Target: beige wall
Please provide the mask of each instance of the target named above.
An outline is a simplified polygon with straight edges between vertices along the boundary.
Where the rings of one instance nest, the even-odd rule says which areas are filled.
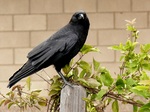
[[[74,12],[82,9],[82,10],[86,11],[89,17],[91,25],[87,42],[89,44],[99,47],[101,51],[101,54],[97,53],[91,53],[83,58],[91,63],[93,56],[109,69],[110,69],[112,74],[119,71],[118,67],[119,65],[119,54],[106,48],[110,46],[121,42],[125,42],[127,38],[127,34],[125,30],[125,20],[127,19],[131,20],[137,17],[137,22],[136,26],[139,28],[141,37],[140,42],[143,43],[149,43],[150,41],[149,37],[150,33],[150,0],[0,0],[0,90],[3,94],[9,90],[6,87],[8,83],[8,78],[27,60],[26,56],[29,51],[34,47],[52,34],[67,23]],[[35,81],[31,84],[33,88],[46,88],[48,85],[37,76],[33,74],[32,79]],[[51,66],[47,71],[50,76],[56,74],[53,68]],[[20,82],[20,83],[24,84],[24,81]],[[42,73],[44,74],[44,72],[39,72]]]

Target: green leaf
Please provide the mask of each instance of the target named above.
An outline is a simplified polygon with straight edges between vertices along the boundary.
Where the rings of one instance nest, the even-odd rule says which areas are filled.
[[[61,90],[62,83],[60,81],[56,81],[58,82],[53,83],[50,88],[52,90],[57,90],[55,91]]]
[[[141,80],[139,83],[139,84],[144,85],[150,85],[150,80]]]
[[[126,82],[127,88],[131,88],[133,86],[137,85],[136,81],[131,78],[129,78],[125,80]]]
[[[37,90],[32,91],[32,93],[35,92],[40,93],[42,90],[37,89]]]
[[[124,88],[125,87],[125,83],[124,83],[123,79],[119,78],[118,80],[117,78],[116,85],[118,88]]]
[[[142,63],[142,66],[145,70],[149,70],[150,72],[150,62],[146,61]]]
[[[31,95],[37,97],[39,95],[42,90],[35,90],[31,92]]]
[[[146,98],[150,98],[150,95],[149,86],[136,86],[132,88],[131,87],[130,91],[138,95]]]
[[[29,91],[31,87],[31,78],[29,76],[26,81],[26,84]]]
[[[52,90],[49,92],[49,96],[53,96],[59,93],[57,90]]]
[[[51,87],[50,86],[51,90],[60,91],[62,89],[61,86],[61,85],[55,83],[55,85],[54,83]]]
[[[111,47],[109,47],[109,49],[116,50],[118,51],[123,50],[123,46],[121,42],[120,45],[115,45]]]
[[[145,90],[149,90],[149,86],[134,86],[136,87],[132,87],[135,89],[141,91]]]
[[[77,81],[78,81],[82,84],[86,86],[88,86],[88,82],[84,79],[82,78],[78,78]]]
[[[120,59],[120,61],[124,60],[125,56],[121,56]]]
[[[150,112],[150,103],[145,104],[144,106],[140,107],[139,112]]]
[[[88,82],[89,87],[95,88],[99,86],[100,86],[100,84],[97,80],[92,78],[88,78],[87,80],[86,78],[87,84]]]
[[[80,61],[78,64],[80,68],[81,68],[87,72],[85,73],[91,73],[92,70],[90,69],[92,69],[90,64],[85,61]]]
[[[62,68],[63,72],[66,74],[68,74],[69,73],[71,68],[70,67],[68,64],[66,65],[64,65],[66,66]]]
[[[120,47],[118,45],[114,45],[114,46],[108,48],[115,50],[120,50]]]
[[[110,74],[109,71],[108,71],[104,68],[101,73],[100,78],[104,85],[107,86],[111,86],[112,82],[113,84],[113,79]]]
[[[10,109],[11,106],[15,104],[14,102],[10,102],[8,105],[8,109]]]
[[[2,106],[5,101],[5,99],[4,99],[0,101],[0,106]]]
[[[127,30],[130,31],[134,31],[136,29],[131,25],[127,25]]]
[[[100,50],[99,49],[94,47],[90,45],[86,45],[86,43],[81,49],[80,51],[83,55],[88,53],[91,52],[99,52]]]
[[[90,99],[86,97],[87,98],[82,98],[84,101],[89,103],[90,101]]]
[[[116,88],[119,94],[122,94],[124,92],[125,84],[123,79],[119,78],[118,80],[117,78],[116,84]]]
[[[138,107],[135,105],[133,105],[133,112],[138,112]]]
[[[73,69],[73,75],[78,76],[79,72],[78,68],[76,67],[74,68]]]
[[[119,110],[118,101],[116,99],[112,104],[112,108],[113,112],[119,112]]]
[[[100,62],[96,61],[93,57],[93,61],[94,69],[96,72],[98,70],[100,66]]]
[[[141,45],[140,48],[141,52],[146,53],[148,53],[150,50],[150,44],[144,44],[146,45]]]
[[[149,80],[150,79],[148,75],[145,71],[142,71],[141,74],[142,74],[140,78],[140,80]]]
[[[79,78],[83,78],[86,73],[86,70],[82,70],[80,73]]]
[[[56,75],[51,79],[50,79],[52,82],[52,84],[58,82],[58,80],[61,78],[57,75]],[[60,82],[60,81],[59,80],[59,82]]]
[[[39,101],[38,100],[38,104],[41,106],[47,106],[47,102],[43,100]]]
[[[150,44],[145,44],[144,48],[145,46],[145,51],[148,52],[150,51]]]
[[[11,91],[5,94],[8,96],[10,96],[13,92],[14,91]]]
[[[98,100],[102,100],[101,99],[106,92],[106,90],[102,89],[97,93],[96,99]]]

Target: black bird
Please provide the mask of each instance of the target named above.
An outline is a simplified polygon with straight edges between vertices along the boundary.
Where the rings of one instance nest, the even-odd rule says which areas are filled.
[[[24,65],[9,78],[9,82],[8,87],[10,88],[19,81],[23,78],[24,78],[39,71],[40,70],[47,67],[51,65],[54,65],[55,69],[59,75],[60,75],[63,80],[65,84],[70,85],[70,83],[66,81],[66,80],[61,72],[61,68],[62,68],[67,64],[69,64],[70,60],[78,53],[84,44],[86,40],[88,33],[89,27],[90,25],[89,20],[85,12],[81,11],[74,13],[71,19],[68,24],[59,30],[49,38],[48,39],[37,46],[31,51],[29,52],[27,56],[28,60]]]

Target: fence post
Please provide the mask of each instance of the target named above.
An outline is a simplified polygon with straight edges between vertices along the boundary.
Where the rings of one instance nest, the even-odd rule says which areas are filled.
[[[61,93],[60,104],[60,112],[86,112],[85,105],[86,107],[85,101],[81,98],[85,98],[86,97],[86,93],[85,89],[81,86],[74,85],[73,88],[69,87],[70,86],[66,86],[62,89]]]

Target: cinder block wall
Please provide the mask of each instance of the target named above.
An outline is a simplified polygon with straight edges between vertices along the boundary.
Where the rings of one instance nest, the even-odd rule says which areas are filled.
[[[141,43],[150,43],[149,35],[150,36],[150,0],[0,0],[0,92],[5,93],[9,90],[5,88],[7,87],[9,77],[21,66],[22,66],[27,59],[26,57],[28,52],[34,47],[41,42],[47,38],[56,31],[67,23],[72,15],[75,11],[82,10],[86,11],[91,23],[87,44],[89,44],[99,47],[102,53],[91,53],[83,58],[91,63],[93,57],[100,62],[109,69],[114,76],[114,72],[118,74],[119,68],[119,58],[120,54],[116,52],[112,51],[106,48],[115,44],[124,43],[127,38],[127,33],[125,29],[126,19],[131,20],[135,18],[137,19],[136,27],[139,28],[141,38],[139,39]],[[32,88],[45,88],[48,86],[42,79],[35,75],[32,78]],[[56,74],[52,66],[45,70],[51,76]],[[24,84],[25,80],[24,80],[18,84]],[[38,74],[45,74],[42,71]],[[42,94],[46,94],[46,92]]]

